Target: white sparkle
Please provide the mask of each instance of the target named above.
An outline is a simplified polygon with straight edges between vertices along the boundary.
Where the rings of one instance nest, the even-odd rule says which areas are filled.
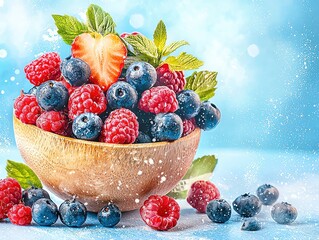
[[[20,74],[20,70],[18,69],[17,69],[13,72],[17,75]]]
[[[0,93],[3,95],[5,93],[4,89],[3,91],[2,89]]]
[[[248,55],[254,58],[258,56],[260,52],[259,47],[255,44],[251,44],[247,49]]]
[[[4,49],[0,49],[0,58],[6,58],[7,56],[7,51]]]
[[[141,201],[139,199],[135,199],[135,203],[139,203]]]
[[[133,14],[132,16],[131,14],[130,20],[129,22],[131,26],[135,28],[139,28],[143,26],[144,24],[144,17],[140,14]]]
[[[137,174],[140,176],[141,174],[142,176],[142,171],[140,169]]]
[[[10,78],[11,81],[15,81],[15,77],[13,76],[11,77]]]
[[[166,177],[164,176],[162,176],[160,182],[161,183],[165,182],[166,181]]]

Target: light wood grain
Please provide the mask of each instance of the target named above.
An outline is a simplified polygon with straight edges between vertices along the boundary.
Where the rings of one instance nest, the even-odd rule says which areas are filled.
[[[148,197],[153,194],[164,195],[174,187],[186,173],[196,153],[200,137],[200,130],[196,129],[193,133],[176,141],[145,144],[111,144],[86,141],[60,136],[40,129],[35,126],[25,124],[14,117],[13,121],[16,143],[23,159],[35,172],[47,188],[61,198],[66,199],[76,195],[79,201],[86,203],[89,211],[97,212],[111,200],[123,211],[138,209]]]

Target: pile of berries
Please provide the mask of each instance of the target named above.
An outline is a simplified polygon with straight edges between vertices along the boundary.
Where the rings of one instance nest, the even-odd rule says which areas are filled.
[[[0,220],[7,218],[14,224],[23,226],[31,224],[32,220],[37,224],[41,226],[50,226],[55,223],[58,219],[60,217],[61,222],[68,227],[81,227],[86,220],[87,216],[87,210],[84,204],[78,201],[74,198],[69,200],[65,200],[59,207],[51,200],[48,192],[41,188],[32,187],[22,191],[21,187],[17,180],[11,178],[0,180]],[[106,227],[113,227],[121,220],[121,212],[117,206],[112,203],[109,203],[99,211],[97,216],[100,223]]]
[[[54,52],[44,54],[25,67],[26,78],[34,85],[28,92],[23,93],[14,101],[14,115],[24,123],[35,125],[41,129],[61,135],[86,140],[120,144],[139,143],[145,143],[159,141],[173,141],[189,134],[197,127],[206,130],[212,129],[220,122],[220,110],[214,105],[207,101],[201,102],[197,93],[191,90],[184,90],[186,81],[183,71],[171,71],[168,64],[163,64],[156,68],[146,62],[134,62],[118,73],[112,73],[112,64],[118,67],[121,63],[115,59],[102,69],[100,65],[96,66],[96,61],[84,54],[85,39],[80,36],[72,43],[72,56],[62,61],[59,55]],[[120,53],[124,49],[118,49]]]

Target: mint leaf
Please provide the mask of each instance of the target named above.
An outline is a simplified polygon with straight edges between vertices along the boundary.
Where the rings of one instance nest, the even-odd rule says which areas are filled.
[[[188,190],[192,184],[193,183],[198,180],[209,180],[215,168],[218,161],[215,157],[214,155],[207,155],[193,161],[192,165],[191,166],[183,178],[167,195],[171,197],[173,197],[177,199],[184,199],[188,196],[187,195]]]
[[[133,47],[134,50],[136,55],[144,55],[151,59],[156,59],[158,56],[157,48],[154,42],[149,39],[146,37],[140,34],[136,35],[131,35],[127,36],[124,40]]]
[[[17,180],[23,189],[25,189],[29,188],[33,186],[39,188],[43,188],[41,182],[37,176],[30,167],[22,163],[19,163],[11,160],[7,160],[6,170],[7,172],[8,177],[11,177]]]
[[[66,15],[62,16],[63,15],[52,15],[53,18],[55,22],[55,24],[58,29],[58,33],[62,38],[65,43],[71,45],[74,39],[74,38],[83,33],[88,32],[88,27],[83,23],[79,21],[74,17]]]
[[[163,49],[164,48],[166,43],[167,37],[166,27],[163,21],[161,19],[157,26],[154,32],[153,37],[154,42],[160,53]]]
[[[86,13],[88,26],[91,31],[97,32],[104,36],[105,35],[111,33],[115,33],[115,29],[116,25],[109,13],[105,12],[102,8],[96,5],[92,4],[91,4],[88,9]]]
[[[179,56],[175,57],[176,56],[171,56],[165,59],[164,63],[167,63],[170,67],[170,69],[175,71],[190,70],[196,69],[203,65],[203,62],[198,59],[190,54],[188,54],[184,52],[182,52]]]
[[[172,43],[167,46],[164,47],[162,53],[163,56],[167,56],[172,53],[179,48],[185,45],[189,45],[189,43],[183,40],[181,41],[177,41]]]
[[[214,96],[216,88],[217,82],[216,78],[217,76],[217,72],[207,71],[201,71],[199,72],[195,71],[192,75],[186,78],[186,84],[185,89],[192,90],[196,92],[199,96],[201,100],[201,101],[205,101],[210,99],[210,98]]]

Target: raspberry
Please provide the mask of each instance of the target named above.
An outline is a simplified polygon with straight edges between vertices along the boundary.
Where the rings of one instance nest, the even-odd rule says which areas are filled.
[[[87,84],[82,86],[75,89],[74,91],[70,96],[68,104],[69,114],[69,118],[73,120],[79,115],[86,112],[92,112],[90,113],[100,114],[104,112],[106,110],[107,102],[106,98],[103,91],[102,90],[98,85],[94,84]]]
[[[41,109],[37,102],[36,97],[37,96],[33,95],[24,94],[23,93],[15,100],[14,105],[14,112],[16,117],[21,120],[21,122],[28,124],[32,124],[35,125],[37,119],[40,115],[42,110]]]
[[[62,112],[54,111],[51,111],[47,112],[43,112],[39,117],[36,122],[37,127],[38,127],[46,131],[52,132],[57,134],[66,136],[69,124],[67,116]]]
[[[186,82],[183,71],[171,71],[168,64],[163,64],[157,68],[157,81],[155,85],[156,86],[166,86],[168,87],[176,93],[177,93],[183,90],[185,86]]]
[[[196,127],[194,118],[188,120],[187,119],[183,120],[183,132],[182,137],[189,135],[190,133],[194,131]]]
[[[194,182],[188,192],[187,201],[192,207],[196,209],[201,213],[205,213],[207,204],[212,200],[220,198],[220,194],[218,188],[212,183],[208,181],[199,180],[199,181]]]
[[[180,216],[180,208],[178,204],[174,199],[167,196],[152,195],[145,201],[143,206],[140,209],[140,214],[144,222],[149,226],[156,230],[168,230],[176,226],[178,220]]]
[[[26,74],[26,78],[34,85],[38,86],[44,82],[48,80],[57,80],[60,76],[61,75],[60,66],[61,60],[59,55],[55,52],[52,52],[44,54],[37,59],[25,66],[24,70]]]
[[[32,218],[31,208],[22,204],[16,204],[18,205],[14,205],[10,210],[9,209],[8,216],[11,222],[12,223],[14,224],[23,226],[30,225]]]
[[[134,143],[138,135],[139,124],[137,118],[135,114],[129,110],[124,108],[120,108],[111,112],[104,124],[101,134],[100,141],[103,142],[112,143],[125,144]]]
[[[21,200],[22,195],[21,191],[21,187],[19,183],[15,179],[11,178],[5,178],[7,179],[0,180],[0,219],[6,218],[9,210],[14,204],[18,204]]]
[[[178,108],[178,104],[175,93],[167,87],[165,86],[157,86],[159,87],[154,87],[150,89],[143,92],[140,100],[138,105],[139,109],[140,109],[145,112],[150,112],[155,114],[162,113],[175,112]]]

